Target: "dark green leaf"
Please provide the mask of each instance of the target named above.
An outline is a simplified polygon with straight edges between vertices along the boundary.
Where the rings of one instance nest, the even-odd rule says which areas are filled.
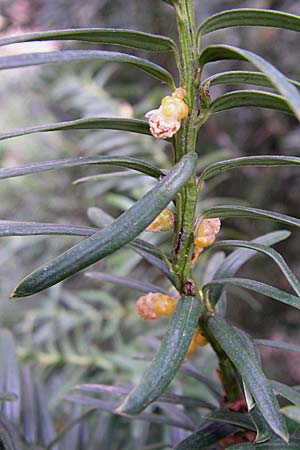
[[[254,280],[239,278],[225,278],[223,279],[217,279],[210,283],[208,283],[203,287],[203,291],[209,291],[209,289],[215,286],[222,285],[231,285],[241,287],[258,293],[266,296],[295,308],[300,309],[300,298],[274,287],[258,281]]]
[[[254,341],[250,335],[244,331],[238,328],[235,328],[248,350],[251,354],[254,360],[256,360],[257,364],[261,367],[262,367],[261,358],[261,356],[259,351],[256,346]],[[250,399],[251,394],[246,384],[244,382],[243,390],[244,388],[245,397],[249,396],[247,405],[248,405],[250,411],[253,407],[254,407],[255,403],[253,399],[254,398]]]
[[[227,72],[218,73],[211,76],[202,82],[202,86],[206,85],[210,87],[217,85],[224,84],[236,84],[251,85],[272,88],[274,87],[265,74],[259,72],[249,71],[225,71]],[[296,86],[299,91],[300,89],[300,83],[294,80],[289,79],[289,82]]]
[[[91,236],[100,230],[99,229],[90,227],[73,226],[60,224],[30,222],[0,221],[0,237],[17,236],[57,235]],[[153,245],[141,239],[135,239],[130,243],[128,244],[131,248],[143,257],[148,260],[150,259],[149,263],[156,265],[172,282],[174,285],[174,280],[163,261],[162,262],[163,254],[159,249]]]
[[[133,250],[141,256],[149,263],[155,267],[165,275],[171,282],[175,286],[176,284],[175,279],[164,261],[165,259],[162,253],[158,254],[158,252],[156,255],[152,248],[157,249],[153,246],[146,250],[144,243],[146,241],[142,241],[139,239],[135,239],[129,244]],[[139,245],[141,241],[144,245]]]
[[[258,346],[265,346],[281,350],[283,350],[295,352],[300,352],[300,346],[295,345],[287,343],[276,341],[261,339],[256,339],[255,342]]]
[[[179,301],[175,312],[172,317],[158,353],[150,365],[143,377],[139,385],[135,387],[122,404],[117,411],[122,414],[129,415],[133,415],[138,414],[161,395],[172,380],[176,374],[185,356],[194,333],[197,322],[199,318],[201,306],[199,298],[193,297],[182,297]]]
[[[280,441],[275,442],[275,441],[269,443],[265,443],[260,446],[257,446],[256,449],[258,450],[262,449],[263,450],[299,450],[300,448],[300,440],[299,440],[295,438],[291,438],[289,443],[285,444]]]
[[[162,262],[164,259],[164,255],[160,249],[154,245],[144,240],[137,238],[136,238],[129,244],[136,252],[140,254],[143,252],[143,256],[146,253]]]
[[[300,32],[300,20],[299,16],[278,11],[250,8],[240,8],[238,9],[233,9],[221,12],[211,16],[202,23],[199,28],[199,34],[203,35],[222,29],[232,27],[268,27],[284,29]]]
[[[173,276],[170,272],[166,264],[167,258],[162,252],[159,248],[148,242],[141,239],[135,238],[129,245],[132,249],[145,259],[152,265],[156,267],[170,280],[173,285],[175,285],[175,281]],[[113,223],[114,218],[104,211],[99,208],[92,207],[88,209],[88,215],[91,221],[95,223],[98,227],[102,228],[109,225]]]
[[[69,130],[96,129],[96,130],[103,129],[107,129],[125,131],[141,134],[151,135],[147,121],[132,119],[106,118],[89,118],[87,119],[80,119],[71,121],[42,125],[33,127],[16,129],[8,132],[0,133],[0,141],[6,139],[12,138],[40,132],[59,131]],[[58,167],[53,166],[53,169]]]
[[[90,278],[99,282],[107,282],[111,283],[115,285],[123,286],[143,292],[147,293],[152,292],[159,292],[171,296],[170,292],[158,286],[149,283],[131,279],[126,277],[117,276],[99,272],[89,272],[84,275]]]
[[[45,235],[67,235],[86,236],[90,236],[96,233],[98,230],[97,228],[76,226],[58,224],[44,223],[30,222],[26,222],[8,221],[0,220],[0,236],[3,237],[12,236]]]
[[[216,316],[210,316],[207,321],[207,325],[209,330],[213,336],[233,363],[250,390],[255,400],[257,405],[268,424],[275,433],[284,440],[288,441],[288,435],[285,422],[279,411],[279,405],[268,381],[262,371],[259,365],[252,355],[239,335],[223,318]]]
[[[106,401],[81,395],[68,395],[64,397],[69,401],[85,406],[96,408],[118,415],[117,407],[117,403],[111,402]],[[164,425],[176,427],[192,431],[190,426],[186,424],[179,420],[175,420],[161,415],[144,412],[133,418],[136,420],[140,420],[148,422],[155,423],[159,425]]]
[[[256,445],[249,443],[233,445],[229,447],[227,447],[227,450],[299,450],[300,441],[291,438],[290,443],[285,443],[281,441],[274,441]]]
[[[258,107],[276,110],[292,114],[292,111],[283,97],[278,95],[266,92],[251,90],[242,90],[240,91],[234,91],[223,95],[218,97],[212,101],[209,107],[209,112],[213,114],[217,113],[231,109],[241,107]]]
[[[218,402],[218,405],[222,401],[223,397],[223,393],[220,385],[213,380],[198,369],[193,366],[190,362],[186,362],[180,366],[179,371],[191,377],[204,385]],[[140,355],[133,358],[137,360],[147,361],[151,361],[151,358],[144,356]],[[153,348],[158,349],[159,345],[156,339],[152,338],[150,344]],[[149,339],[144,340],[149,344]],[[153,341],[156,343],[153,345]]]
[[[229,424],[234,425],[240,428],[255,431],[255,427],[249,415],[249,414],[234,412],[226,410],[220,410],[212,413],[206,417],[207,420],[216,421]]]
[[[282,256],[275,250],[269,247],[264,245],[251,242],[243,241],[233,241],[230,240],[226,241],[220,241],[215,243],[213,248],[219,249],[219,247],[224,248],[233,246],[234,247],[248,248],[264,254],[270,257],[277,265],[282,272],[297,295],[300,297],[300,284],[298,280],[286,263]]]
[[[74,62],[95,60],[100,62],[107,62],[126,63],[134,66],[146,72],[150,75],[168,84],[173,91],[175,88],[175,83],[171,74],[164,68],[150,61],[131,55],[123,53],[95,50],[65,50],[63,51],[40,53],[23,54],[12,56],[8,56],[0,57],[0,70],[32,66],[58,62]]]
[[[46,223],[28,222],[6,221],[0,221],[0,237],[17,236],[53,235],[63,235],[86,236],[91,236],[100,230],[98,228],[75,226],[59,224]],[[132,249],[147,259],[151,257],[151,264],[154,260],[159,266],[160,270],[164,267],[166,273],[171,276],[162,260],[164,256],[158,248],[151,244],[141,239],[135,239],[130,243],[128,244]]]
[[[300,407],[300,392],[296,389],[292,387],[276,381],[270,380],[271,385],[276,394],[277,394],[285,398],[295,405]]]
[[[276,68],[266,60],[252,52],[237,47],[224,45],[207,46],[202,52],[200,56],[200,64],[203,65],[209,62],[213,62],[226,59],[245,60],[251,63],[263,73],[265,74],[272,84],[284,98],[296,117],[300,120],[300,93],[296,87]]]
[[[279,28],[294,31],[300,31],[300,17],[293,14],[289,14],[279,11],[271,11],[268,9],[244,8],[237,9],[232,9],[215,14],[202,22],[199,28],[198,33],[203,36],[214,31],[221,30],[225,28],[238,27],[264,27]]]
[[[215,444],[223,438],[232,433],[236,429],[223,424],[214,423],[212,424],[206,424],[197,431],[193,433],[177,445],[173,450],[205,450]]]
[[[300,166],[300,158],[291,156],[264,155],[262,156],[252,156],[230,159],[217,162],[206,167],[201,174],[199,178],[199,183],[217,175],[236,168],[253,166],[256,167],[267,167],[290,166]],[[0,178],[1,176],[1,169],[0,171]]]
[[[159,248],[148,242],[137,238],[132,241],[129,245],[136,251],[143,252],[143,254],[149,254],[155,257],[160,260],[164,260],[164,255]],[[90,207],[92,208],[88,208],[88,216],[91,221],[99,228],[104,228],[104,227],[112,224],[114,220],[112,216],[103,210],[95,207]]]
[[[114,252],[129,243],[151,223],[156,217],[168,204],[191,176],[194,172],[197,161],[197,154],[191,153],[182,158],[180,162],[176,164],[164,179],[157,183],[155,187],[110,225],[68,250],[66,252],[26,277],[16,288],[12,295],[14,297],[21,297],[31,295],[47,288],[63,280],[85,268]]]
[[[131,171],[126,170],[126,171],[122,170],[124,171],[117,171],[97,174],[81,177],[76,179],[71,183],[74,185],[78,185],[84,183],[93,183],[97,182],[97,183],[105,181],[110,181],[115,180],[117,184],[122,179],[129,178],[131,179],[142,176],[140,175],[142,174]]]
[[[201,212],[201,218],[213,218],[217,217],[225,219],[225,218],[242,217],[248,218],[269,220],[278,222],[298,227],[300,227],[300,219],[299,219],[272,211],[264,210],[253,208],[241,206],[231,205],[225,205],[223,206],[217,206],[212,208],[206,209]]]
[[[95,157],[74,157],[57,160],[34,163],[19,167],[3,168],[0,169],[0,179],[3,179],[21,176],[54,170],[85,165],[109,165],[123,167],[131,169],[145,174],[155,178],[160,178],[164,173],[158,168],[150,163],[133,158],[127,157],[126,158],[115,156],[97,156]]]
[[[300,407],[296,406],[286,406],[282,408],[281,407],[281,411],[284,415],[285,416],[291,420],[292,420],[297,423],[300,424]]]
[[[256,431],[256,436],[255,441],[256,443],[260,443],[268,441],[272,435],[272,432],[269,427],[260,411],[256,405],[251,409],[250,413],[252,420],[255,425]]]
[[[256,255],[256,252],[246,249],[239,249],[230,254],[220,266],[217,270],[214,275],[213,280],[216,279],[232,277],[249,259]],[[290,236],[291,232],[284,230],[280,231],[277,231],[266,234],[257,238],[252,241],[254,243],[262,244],[266,246],[271,246],[286,239]],[[211,290],[210,295],[211,301],[216,305],[219,301],[224,290],[221,286],[215,288]]]
[[[168,37],[124,29],[96,28],[80,28],[78,29],[74,29],[54,30],[43,32],[30,33],[19,36],[14,36],[6,38],[0,40],[0,46],[8,45],[17,43],[39,41],[45,41],[54,40],[58,41],[71,40],[93,43],[109,44],[129,47],[158,52],[159,51],[172,51],[176,50],[176,45],[174,41]]]

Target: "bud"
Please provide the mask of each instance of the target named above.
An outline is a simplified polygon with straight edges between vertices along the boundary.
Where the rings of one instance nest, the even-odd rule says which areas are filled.
[[[184,99],[186,95],[186,90],[184,88],[180,87],[178,89],[177,87],[173,93],[172,92],[172,97],[175,98],[177,98],[181,100],[185,100]]]
[[[183,100],[186,94],[185,88],[178,88],[169,96],[163,97],[160,107],[157,109],[149,111],[146,115],[149,121],[151,134],[156,138],[163,139],[171,138],[180,128],[182,119],[188,115],[188,106]]]
[[[200,329],[198,327],[197,330],[196,330],[193,338],[197,346],[206,346],[208,343],[208,341],[206,337],[202,334]]]
[[[221,223],[219,219],[218,218],[215,218],[211,219],[204,219],[201,224],[197,231],[196,236],[194,240],[196,247],[200,248],[204,248],[213,244],[215,240],[216,236],[220,230]]]
[[[186,356],[187,356],[195,352],[196,351],[198,346],[204,346],[208,344],[208,341],[204,335],[202,335],[200,330],[198,326],[197,329],[195,331],[189,347]]]
[[[195,236],[194,241],[195,246],[194,251],[192,255],[192,263],[195,264],[199,256],[203,249],[211,245],[215,242],[216,236],[220,230],[221,223],[219,218],[213,218],[211,219],[204,219],[200,225]]]
[[[162,99],[161,106],[161,111],[164,117],[167,118],[177,117],[180,120],[184,118],[188,115],[188,107],[186,104],[181,98],[177,97],[172,94],[172,96],[167,96]]]
[[[193,353],[195,353],[195,352],[197,349],[197,345],[193,338],[192,339],[192,340],[187,351],[186,356],[188,356]]]
[[[146,229],[145,231],[150,232],[156,232],[167,231],[171,229],[173,227],[174,223],[174,215],[173,211],[167,208],[162,211]]]
[[[151,293],[151,292],[146,295],[139,298],[136,303],[136,310],[139,315],[145,319],[152,320],[158,317],[171,315],[176,309],[177,301],[175,298],[159,293]]]

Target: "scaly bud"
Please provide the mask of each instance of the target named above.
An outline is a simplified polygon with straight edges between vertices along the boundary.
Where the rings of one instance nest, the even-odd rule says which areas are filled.
[[[199,248],[204,248],[213,244],[215,240],[216,236],[220,230],[221,223],[219,219],[217,218],[214,218],[210,219],[204,219],[201,224],[197,231],[196,236],[194,241],[195,245]]]
[[[176,299],[167,295],[160,293],[148,293],[148,294],[139,298],[136,303],[136,310],[139,315],[145,319],[153,320],[161,316],[167,316],[172,314],[175,310],[177,303]]]
[[[213,218],[211,219],[204,219],[200,225],[195,236],[194,241],[195,248],[192,257],[192,263],[195,264],[199,256],[203,249],[211,245],[215,242],[216,236],[220,230],[221,223],[219,218]]]
[[[150,130],[153,136],[160,139],[166,139],[172,137],[179,129],[181,125],[181,120],[185,118],[188,114],[188,107],[184,100],[186,93],[185,88],[177,88],[172,94],[172,96],[167,96],[163,98],[160,107],[157,109],[149,111],[146,116],[149,120]]]
[[[167,208],[162,211],[146,229],[145,231],[150,232],[156,232],[167,231],[171,229],[173,227],[174,223],[174,215],[173,211]]]

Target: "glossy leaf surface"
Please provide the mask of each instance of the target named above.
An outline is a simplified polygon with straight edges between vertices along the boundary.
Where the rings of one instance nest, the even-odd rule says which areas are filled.
[[[94,157],[74,157],[56,160],[34,163],[19,167],[1,168],[0,171],[0,179],[4,179],[32,174],[54,170],[85,165],[108,165],[124,167],[137,171],[155,178],[160,178],[164,173],[158,168],[150,163],[130,157],[122,158],[124,157],[102,156],[96,156]]]
[[[286,406],[282,408],[281,407],[281,411],[286,417],[295,422],[298,424],[300,424],[300,407],[296,406]]]
[[[236,108],[243,107],[257,107],[275,110],[288,113],[293,114],[291,109],[285,100],[282,96],[266,92],[251,90],[238,90],[240,91],[235,91],[222,95],[218,97],[212,101],[209,107],[209,112],[213,114]]]
[[[249,71],[240,71],[228,71],[215,74],[211,76],[202,82],[203,86],[207,85],[211,87],[222,84],[236,84],[251,85],[263,87],[274,88],[274,87],[268,78],[265,74],[259,72]],[[289,82],[296,86],[299,91],[300,88],[300,83],[297,81],[289,79]]]
[[[201,218],[213,218],[217,217],[225,219],[226,218],[241,217],[248,218],[269,220],[294,226],[300,227],[300,219],[296,218],[286,215],[271,211],[258,209],[254,208],[241,206],[231,205],[226,205],[222,206],[217,206],[212,208],[206,209],[201,212]]]
[[[86,236],[90,236],[99,230],[95,229],[97,228],[76,226],[50,223],[24,222],[10,221],[0,220],[0,237],[14,236],[55,235],[65,235]]]
[[[19,43],[38,41],[47,41],[52,40],[59,41],[72,40],[93,43],[109,44],[129,47],[158,52],[161,51],[173,51],[176,49],[176,45],[174,41],[168,37],[145,33],[133,30],[121,29],[99,28],[80,28],[78,29],[71,29],[55,30],[43,32],[38,32],[32,33],[0,39],[0,46],[9,45]]]
[[[89,118],[87,119],[79,119],[71,121],[47,124],[38,126],[17,129],[7,132],[0,133],[0,141],[7,139],[32,134],[42,132],[56,131],[73,130],[94,130],[105,129],[125,131],[141,134],[150,135],[149,125],[146,121],[134,119],[104,118]]]
[[[269,79],[272,84],[284,98],[296,117],[300,120],[300,93],[296,87],[289,81],[287,77],[271,64],[263,58],[252,52],[237,47],[224,45],[207,46],[202,52],[200,56],[200,64],[203,65],[209,62],[214,62],[226,59],[241,60],[248,61],[261,71]]]
[[[67,63],[71,62],[90,61],[125,63],[132,65],[146,72],[150,75],[168,84],[173,89],[175,89],[175,84],[172,75],[164,68],[148,60],[124,53],[95,50],[63,50],[63,51],[39,53],[23,54],[12,56],[8,56],[0,57],[0,70],[2,70],[54,63],[61,62]]]
[[[47,288],[63,280],[107,256],[130,242],[147,227],[175,196],[180,189],[186,182],[194,172],[197,160],[196,154],[190,153],[182,158],[180,162],[173,167],[166,177],[141,199],[134,204],[129,210],[124,213],[110,225],[94,234],[94,235],[73,247],[49,263],[44,265],[28,276],[18,285],[12,295],[14,297],[21,297],[31,295]]]
[[[215,444],[223,438],[230,434],[235,429],[226,425],[218,423],[214,423],[212,424],[206,424],[202,426],[199,430],[193,433],[181,442],[175,446],[174,450],[205,450]]]
[[[237,426],[240,428],[255,431],[255,427],[253,423],[252,422],[251,417],[247,414],[229,411],[230,410],[220,410],[210,414],[207,418],[207,420],[216,421],[225,423]]]
[[[256,434],[255,443],[261,443],[265,442],[269,440],[272,434],[270,428],[266,422],[260,411],[256,405],[254,405],[250,412],[251,417],[256,429]]]
[[[290,30],[300,32],[300,20],[299,16],[278,11],[250,8],[240,8],[238,9],[233,9],[221,12],[211,16],[202,23],[199,28],[199,34],[204,35],[221,29],[233,27],[270,27]]]
[[[266,296],[300,310],[300,298],[274,287],[258,281],[249,279],[239,278],[225,278],[223,279],[218,279],[206,284],[203,288],[204,291],[209,291],[210,288],[220,285],[229,285],[236,286],[250,290]]]
[[[220,161],[210,165],[205,168],[202,172],[199,178],[199,182],[207,180],[215,176],[223,173],[230,170],[241,167],[267,167],[290,166],[300,166],[300,158],[291,156],[263,155],[265,156],[251,156],[243,157]],[[0,172],[0,178],[1,176],[1,170]]]
[[[285,398],[295,405],[300,407],[300,391],[292,387],[276,381],[271,380],[270,382],[272,387],[275,392],[276,393],[284,398]]]
[[[231,253],[224,261],[220,266],[215,273],[212,281],[216,279],[232,277],[246,262],[256,255],[256,252],[249,249],[238,249]],[[280,231],[275,231],[259,237],[250,242],[254,243],[261,244],[265,246],[271,246],[286,239],[290,236],[291,232],[284,230]],[[210,294],[211,301],[215,304],[218,303],[221,297],[224,290],[221,286],[216,286],[215,288],[211,289]]]
[[[291,270],[281,255],[275,250],[269,247],[264,245],[251,242],[243,241],[237,241],[230,240],[226,241],[219,241],[214,244],[214,249],[219,247],[224,248],[233,246],[234,247],[238,247],[252,249],[260,253],[262,253],[270,257],[275,263],[279,268],[297,295],[300,297],[300,284],[297,278]]]

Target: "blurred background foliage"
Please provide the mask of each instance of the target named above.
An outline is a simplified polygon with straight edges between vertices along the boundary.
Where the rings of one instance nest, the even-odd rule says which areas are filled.
[[[81,412],[62,399],[76,383],[89,382],[126,384],[138,380],[146,364],[134,355],[152,355],[166,322],[146,323],[136,316],[134,305],[141,291],[77,275],[67,282],[27,300],[8,301],[9,293],[18,281],[31,270],[79,240],[72,237],[19,237],[0,239],[1,299],[1,327],[10,329],[15,336],[16,350],[27,383],[31,383],[30,370],[35,384],[43,383],[49,412],[55,420],[55,429],[60,430],[66,418],[75,417]],[[73,64],[31,68],[0,73],[1,130],[84,117],[102,116],[143,117],[146,111],[157,106],[167,91],[142,73],[116,65],[87,64]],[[94,168],[76,168],[2,181],[0,193],[0,215],[2,219],[67,223],[82,225],[104,225],[108,219],[104,211],[115,218],[152,185],[149,179],[128,171],[116,175],[113,169]],[[176,37],[172,8],[159,0],[127,0],[125,9],[123,0],[0,0],[0,26],[2,36],[29,31],[89,26],[130,28]],[[208,121],[199,136],[198,153],[203,156],[202,165],[229,156],[269,154],[299,155],[300,129],[292,117],[276,112],[249,108],[229,111]],[[0,144],[0,162],[5,167],[70,156],[108,154],[140,156],[163,167],[170,166],[170,150],[165,143],[127,133],[104,130],[89,132],[80,131],[39,134],[6,141]],[[207,183],[203,192],[203,204],[243,203],[300,217],[298,172],[296,168],[270,169],[244,168]],[[230,318],[256,337],[298,342],[300,336],[299,325],[300,313],[265,299],[243,294],[243,302],[237,301],[236,291],[231,289],[229,299]],[[219,31],[205,38],[209,43],[227,43],[247,48],[271,60],[291,78],[300,80],[300,69],[295,56],[299,50],[299,41],[295,34],[279,30],[260,28]],[[122,442],[129,429],[132,440],[128,448],[139,448],[164,439],[165,430],[135,423],[128,425],[125,420],[104,415],[101,422],[106,424],[101,432],[94,426],[93,437],[87,435],[84,425],[76,426],[64,437],[68,450],[100,448],[91,443],[101,443],[101,449],[125,448],[112,445],[108,436],[115,432],[116,442]],[[155,268],[140,255],[126,249],[97,264],[93,269],[156,284],[165,290],[170,288]],[[300,15],[300,3],[296,0],[216,0],[196,2],[199,20],[224,9],[243,7],[271,8]],[[273,378],[300,385],[300,357],[273,350],[264,351],[266,372]],[[228,220],[222,226],[222,236],[228,238],[253,238],[278,227],[270,222],[253,222],[249,220]],[[266,264],[263,257],[257,257],[241,270],[240,274],[264,281],[272,274],[278,287],[288,290],[284,280],[271,263]],[[300,234],[294,229],[292,237],[278,247],[299,277],[300,271],[299,247]],[[206,375],[214,377],[215,362],[208,348],[191,357],[192,363]],[[56,44],[34,43],[3,48],[4,54],[26,51],[45,51],[58,48]],[[176,393],[195,393],[195,380],[179,377],[175,385]],[[152,54],[151,58],[171,70],[175,70],[167,54]],[[168,232],[161,237],[147,235],[147,239],[168,245]],[[247,64],[222,62],[222,68],[243,68]],[[73,184],[76,179],[101,173],[101,177]],[[209,393],[197,385],[200,397],[210,399]],[[213,87],[212,95],[224,93],[225,86]],[[84,439],[91,439],[88,447],[83,447]],[[28,442],[37,442],[36,433]],[[71,49],[73,43],[63,45]],[[7,332],[0,339],[7,339]]]

